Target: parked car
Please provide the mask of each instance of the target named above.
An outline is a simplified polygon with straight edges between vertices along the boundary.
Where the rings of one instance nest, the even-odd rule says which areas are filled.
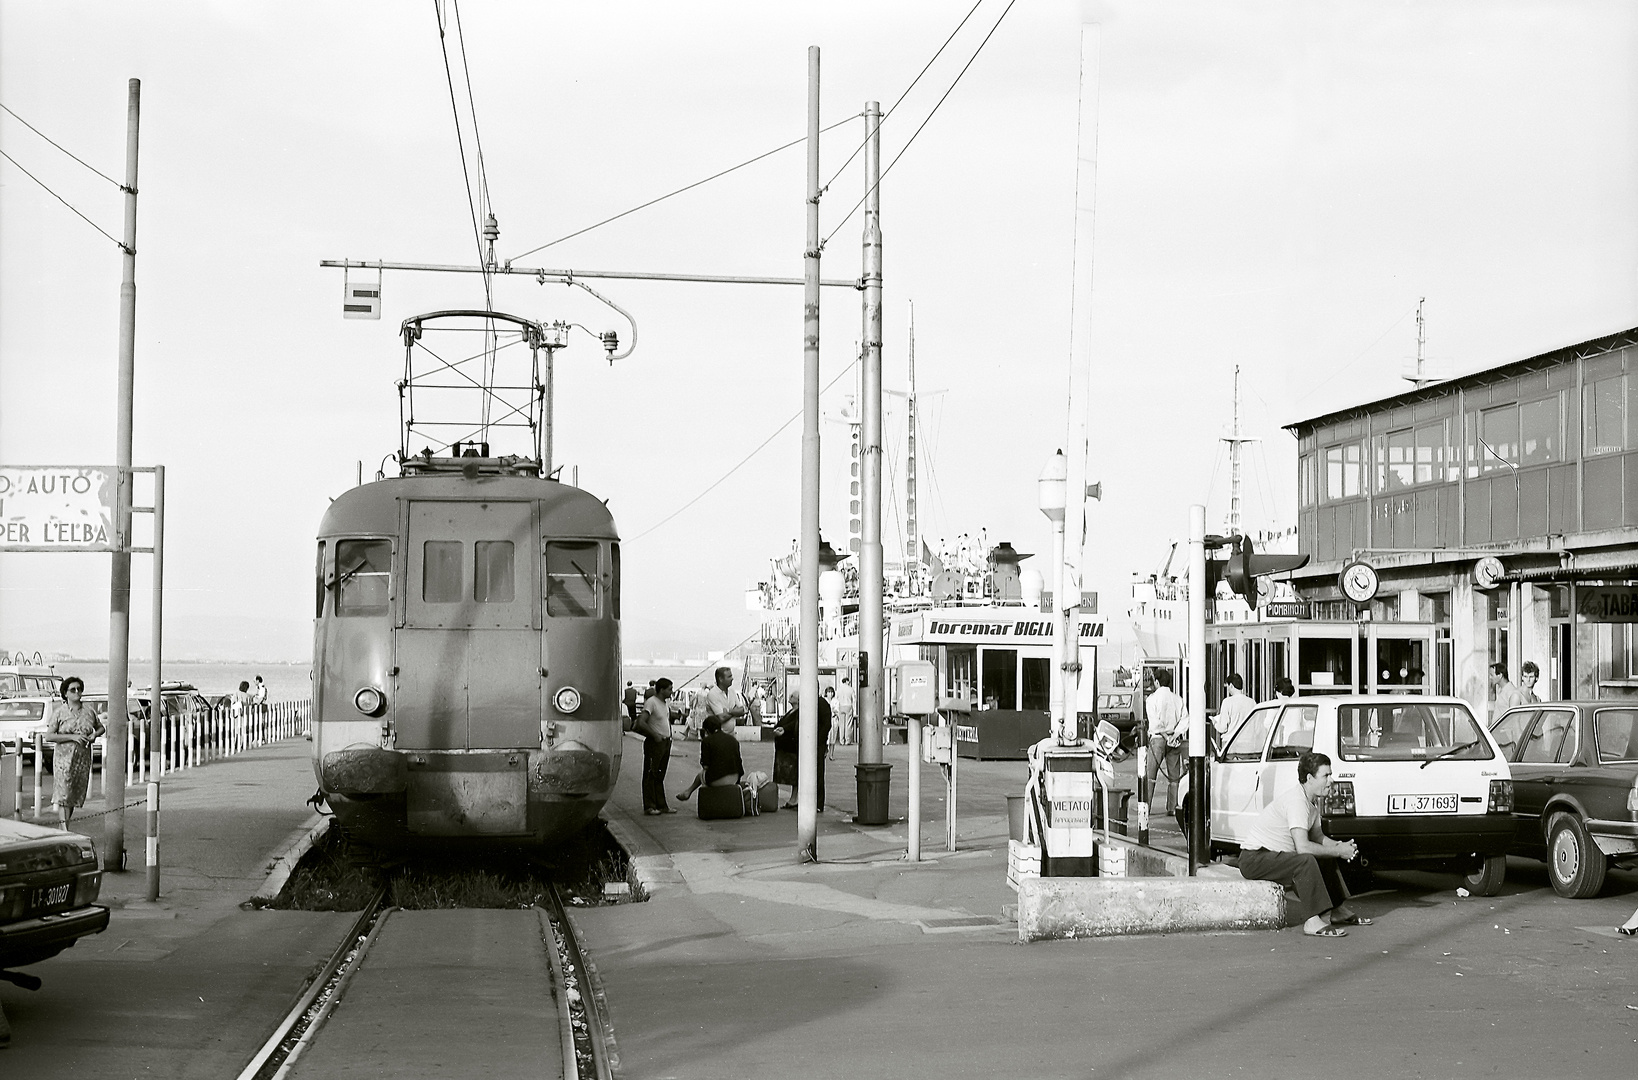
[[[1493,896],[1501,887],[1514,830],[1514,792],[1507,760],[1461,699],[1415,695],[1353,695],[1288,699],[1257,706],[1225,741],[1210,770],[1210,834],[1213,851],[1237,851],[1256,818],[1275,797],[1296,784],[1297,758],[1310,749],[1330,757],[1334,776],[1322,810],[1324,831],[1337,840],[1356,840],[1360,854],[1354,875],[1385,867],[1460,871],[1472,891]],[[1185,784],[1179,787],[1180,823],[1185,821],[1190,797]]]
[[[30,665],[9,664],[0,666],[0,697],[34,694],[54,695],[58,689],[59,681],[49,668]]]
[[[89,837],[14,819],[0,819],[0,977],[26,987],[39,985],[31,976],[12,974],[10,969],[40,962],[73,945],[79,938],[105,930],[109,919],[108,908],[95,905],[100,891],[101,878],[94,843]]]
[[[1533,704],[1510,709],[1497,718],[1490,733],[1510,763],[1515,790],[1513,854],[1546,861],[1554,891],[1568,898],[1589,898],[1601,891],[1609,864],[1625,868],[1638,866],[1638,704],[1613,701],[1572,701]]]
[[[7,753],[20,753],[26,762],[32,761],[34,753],[34,735],[46,731],[53,706],[57,700],[55,695],[33,694],[0,698],[0,749]],[[50,767],[50,744],[47,744],[46,769]]]
[[[1122,747],[1129,750],[1135,748],[1136,721],[1134,703],[1135,688],[1119,688],[1112,690],[1099,692],[1097,696],[1097,722],[1108,721],[1119,730]],[[1091,738],[1090,733],[1085,733],[1082,737]]]

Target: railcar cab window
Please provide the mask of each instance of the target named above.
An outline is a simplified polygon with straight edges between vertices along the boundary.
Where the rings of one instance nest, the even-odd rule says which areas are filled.
[[[477,541],[474,546],[475,555],[474,578],[474,600],[480,603],[512,603],[515,597],[514,556],[514,544],[510,541]]]
[[[337,587],[335,613],[339,616],[374,616],[387,614],[389,608],[392,541],[380,539],[336,541],[335,580]]]
[[[1461,704],[1396,702],[1392,704],[1342,704],[1337,707],[1337,728],[1340,757],[1348,761],[1488,760],[1495,754],[1468,709]]]
[[[599,543],[593,541],[549,541],[546,546],[546,603],[548,617],[596,617],[599,613],[602,586]]]

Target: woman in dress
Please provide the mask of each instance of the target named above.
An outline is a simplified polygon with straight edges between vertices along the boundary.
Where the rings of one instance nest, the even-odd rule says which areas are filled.
[[[93,743],[105,730],[95,711],[83,703],[84,683],[78,676],[70,676],[61,681],[59,693],[63,703],[55,707],[44,739],[56,745],[54,764],[54,796],[65,829],[70,822],[74,809],[84,805],[89,785]]]

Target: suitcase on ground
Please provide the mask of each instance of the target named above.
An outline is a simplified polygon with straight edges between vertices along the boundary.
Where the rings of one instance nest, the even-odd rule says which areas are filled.
[[[706,820],[735,819],[743,817],[745,813],[742,789],[737,785],[732,786],[704,786],[698,789],[696,796],[698,803],[698,817]]]
[[[762,785],[757,794],[757,799],[761,812],[773,812],[779,810],[779,798],[777,785],[770,780]]]

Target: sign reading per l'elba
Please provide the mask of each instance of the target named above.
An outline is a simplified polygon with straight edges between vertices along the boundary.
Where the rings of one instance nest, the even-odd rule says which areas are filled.
[[[110,466],[0,466],[0,550],[21,551],[116,551],[115,518],[118,468]]]

